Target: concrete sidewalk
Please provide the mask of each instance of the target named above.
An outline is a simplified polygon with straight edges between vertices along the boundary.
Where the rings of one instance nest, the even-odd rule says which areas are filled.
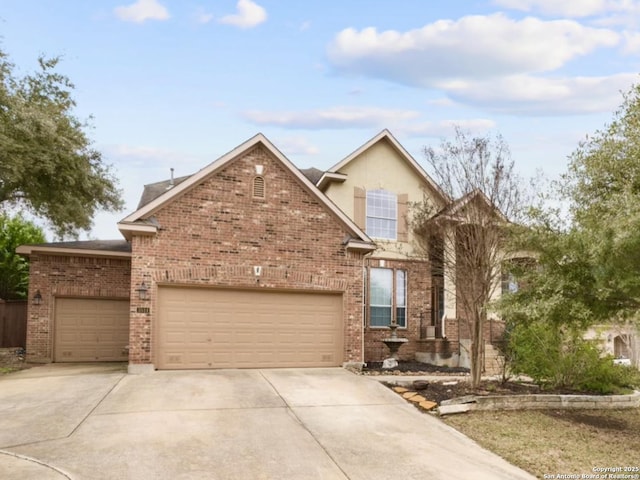
[[[40,375],[37,368],[0,378],[0,451],[0,478],[143,479],[399,479],[449,479],[453,478],[496,479],[530,479],[534,477],[507,463],[433,417],[420,412],[380,384],[341,369],[212,370],[204,371],[158,372],[146,375],[127,375],[116,370],[72,372],[50,366],[46,375]]]

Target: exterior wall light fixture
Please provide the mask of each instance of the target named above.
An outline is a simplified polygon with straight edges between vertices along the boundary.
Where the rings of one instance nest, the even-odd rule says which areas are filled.
[[[43,300],[42,294],[41,293],[39,289],[38,289],[33,297],[32,301],[33,305],[41,305]]]
[[[149,289],[145,283],[143,280],[137,290],[140,300],[149,300]]]

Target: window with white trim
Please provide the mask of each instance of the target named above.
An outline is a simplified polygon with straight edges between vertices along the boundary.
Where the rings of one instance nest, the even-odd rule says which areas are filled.
[[[369,236],[375,238],[393,240],[397,240],[397,194],[380,189],[367,191],[366,196],[366,231]]]
[[[390,325],[394,319],[400,327],[406,327],[407,309],[407,275],[405,270],[396,270],[384,268],[370,268],[370,297],[369,301],[370,323],[370,327],[386,327]]]

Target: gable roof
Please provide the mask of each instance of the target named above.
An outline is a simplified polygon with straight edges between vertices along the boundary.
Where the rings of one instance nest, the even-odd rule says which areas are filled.
[[[399,155],[401,159],[405,161],[419,177],[421,177],[431,190],[441,197],[444,203],[451,202],[446,194],[397,140],[388,129],[384,129],[379,133],[335,165],[326,172],[316,184],[322,191],[330,183],[334,181],[343,182],[347,177],[340,172],[341,169],[374,145],[379,142],[386,140]]]
[[[310,167],[312,168],[300,169],[301,173],[306,177],[315,185],[320,179],[325,172],[321,170],[314,167]]]
[[[130,239],[132,234],[153,234],[157,232],[158,226],[153,217],[153,213],[196,186],[206,178],[222,169],[257,145],[261,145],[272,155],[294,176],[304,189],[337,217],[351,235],[344,242],[348,248],[360,250],[374,250],[375,246],[373,242],[363,231],[328,198],[297,168],[261,133],[259,133],[194,174],[186,178],[172,188],[161,193],[155,198],[142,206],[119,222],[117,226],[126,239]]]
[[[164,193],[168,190],[181,183],[191,176],[189,175],[167,180],[145,185],[137,209],[139,209],[146,205]]]
[[[503,213],[494,205],[484,192],[477,188],[472,190],[456,200],[449,203],[433,217],[434,219],[438,217],[455,220],[461,211],[474,200],[478,200],[485,204],[487,210],[492,211],[497,215],[499,219],[505,221],[507,220]]]

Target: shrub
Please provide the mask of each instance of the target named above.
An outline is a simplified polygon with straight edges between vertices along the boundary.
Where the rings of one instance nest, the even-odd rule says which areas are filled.
[[[509,352],[510,369],[513,373],[528,375],[539,385],[544,388],[566,388],[575,390],[596,392],[604,394],[627,392],[631,389],[640,385],[640,372],[634,368],[614,365],[611,356],[603,356],[594,344],[583,339],[579,332],[560,328],[556,329],[548,324],[535,322],[514,326],[510,331],[507,343]]]

